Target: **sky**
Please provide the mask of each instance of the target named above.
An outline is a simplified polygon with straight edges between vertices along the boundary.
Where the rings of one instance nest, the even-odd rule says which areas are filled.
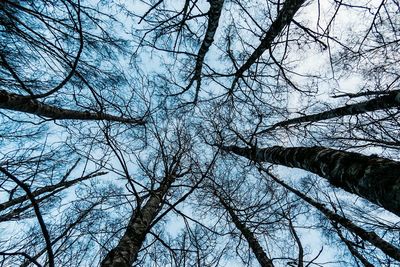
[[[279,84],[273,78],[265,80],[265,87],[274,89],[278,84],[283,92],[261,93],[259,106],[262,100],[273,107],[278,106],[286,111],[281,113],[265,108],[268,118],[265,126],[272,122],[320,111],[330,106],[339,106],[352,101],[344,98],[332,98],[334,94],[359,92],[368,82],[359,70],[331,72],[339,67],[330,65],[331,55],[337,53],[341,47],[335,42],[330,42],[330,51],[314,44],[305,45],[300,39],[297,51],[295,41],[289,45],[290,50],[284,61],[287,65],[289,78],[301,88],[312,90],[318,88],[308,97],[288,86],[280,79]],[[108,61],[97,63],[103,67],[115,63],[124,73],[127,81],[121,90],[114,90],[99,82],[99,92],[105,95],[110,94],[127,101],[128,107],[135,111],[141,109],[133,106],[141,96],[145,100],[157,119],[156,124],[164,126],[168,121],[156,113],[165,107],[176,107],[176,99],[190,100],[193,96],[193,88],[177,98],[167,98],[165,105],[158,103],[163,93],[171,92],[176,93],[181,91],[188,82],[189,65],[184,65],[187,54],[172,56],[167,53],[146,47],[141,47],[133,53],[119,54],[115,60],[111,56]],[[235,67],[226,57],[226,37],[229,25],[232,21],[244,27],[230,31],[241,38],[234,39],[231,47],[233,55],[239,61],[246,58],[246,52],[252,52],[262,36],[261,30],[242,12],[234,11],[237,6],[233,1],[227,1],[223,10],[219,28],[206,59],[203,74],[211,74],[210,67],[222,73],[231,73]],[[82,154],[88,153],[92,159],[87,165],[80,165],[73,173],[72,178],[97,167],[95,162],[104,157],[108,159],[106,166],[111,171],[122,173],[121,164],[110,149],[95,142],[91,143],[83,136],[90,135],[95,140],[101,140],[102,133],[99,129],[107,127],[106,123],[76,123],[56,125],[49,122],[48,139],[49,144],[65,142]],[[220,77],[213,80],[209,78],[203,78],[200,94],[201,103],[189,111],[171,112],[172,121],[175,125],[191,116],[190,122],[207,126],[210,118],[215,115],[207,101],[226,92],[224,86],[230,86],[231,77]],[[122,2],[129,11],[134,13],[137,17],[118,8],[102,7],[104,12],[111,12],[119,22],[107,26],[117,35],[124,38],[129,38],[139,30],[147,29],[151,26],[144,21],[138,24],[141,15],[145,13],[148,7],[142,1]],[[125,146],[127,151],[120,152],[127,158],[127,164],[130,174],[139,181],[149,181],[137,165],[134,154],[143,159],[152,159],[152,149],[141,149],[143,143],[134,141],[142,130],[133,130],[133,135],[127,134],[129,127],[111,128],[120,134],[115,140],[119,147]],[[330,262],[338,259],[338,252],[332,244],[328,244],[318,230],[303,229],[299,226],[316,219],[304,215],[298,220],[299,232],[304,243],[310,251],[307,259],[311,259],[323,248],[321,255],[317,260],[327,266],[344,266]],[[373,14],[360,10],[357,14],[343,7],[338,13],[332,25],[330,34],[345,42],[355,32],[365,30],[365,25],[358,22],[372,20]],[[332,1],[307,1],[306,6],[302,8],[294,19],[321,33],[335,11],[332,7]],[[299,131],[293,135],[278,132],[274,137],[266,136],[258,139],[260,145],[301,146],[306,142],[313,143],[313,138]],[[243,133],[254,127],[256,117],[251,115],[251,105],[238,102],[239,108],[231,110],[233,124]],[[285,167],[276,167],[275,170],[281,178],[296,186],[300,185],[300,180],[308,175],[307,172]],[[176,50],[181,52],[196,53],[202,38],[193,38],[197,35],[201,37],[206,27],[192,27],[197,31],[186,44],[184,39]],[[172,237],[184,228],[184,222],[172,215],[164,228]],[[110,181],[121,188],[126,188],[126,181],[121,176],[111,173],[95,181],[104,182]],[[12,222],[3,226],[3,237],[13,236],[24,225]],[[249,7],[252,14],[262,17],[266,9],[266,1],[259,0]],[[339,192],[338,198],[359,207],[363,205],[359,199]],[[185,214],[195,214],[195,205],[177,205]],[[64,196],[60,203],[67,203],[77,197],[75,189],[71,189],[68,195]],[[206,1],[199,1],[195,15],[208,9],[209,5]],[[211,157],[212,148],[195,150],[207,160]],[[179,10],[183,3],[176,1],[165,1],[169,8]],[[171,49],[173,43],[169,38],[161,39],[156,43]],[[189,129],[197,146],[201,146],[201,136],[196,136],[197,129]],[[280,43],[272,54],[278,58],[283,54],[284,44]],[[387,213],[380,213],[383,219],[396,223],[398,218]],[[360,148],[365,155],[380,152],[380,148]],[[276,67],[268,65],[263,73],[277,73]],[[233,260],[226,263],[226,266],[243,266],[242,262]],[[171,71],[174,83],[165,82],[161,76],[170,77],[167,70]],[[371,6],[378,6],[381,1],[360,1],[359,6],[366,2]],[[72,85],[61,92],[71,97],[68,90],[76,90]],[[208,214],[209,218],[205,218],[204,223],[211,223],[214,214]],[[237,92],[238,98],[243,97],[246,88]],[[3,147],[3,154],[17,147]],[[262,20],[262,26],[267,27],[270,20]],[[157,143],[152,138],[150,146],[154,149]],[[194,20],[198,23],[204,22],[204,16]],[[54,215],[69,207],[65,206],[55,211]],[[270,63],[267,52],[262,58]],[[172,129],[166,127],[167,135],[173,133]],[[248,79],[255,88],[260,85]],[[144,40],[153,40],[150,33]],[[323,125],[320,129],[329,129],[329,125]],[[4,201],[8,196],[0,196],[0,200]],[[204,133],[209,139],[213,133]],[[135,43],[140,41],[136,34]],[[332,197],[337,190],[328,194]],[[128,103],[130,95],[134,100]],[[222,99],[219,104],[224,108],[223,103]],[[52,212],[45,216],[51,218]],[[318,76],[315,80],[310,75]],[[280,99],[282,103],[274,102]],[[110,106],[111,111],[117,111]],[[87,102],[94,102],[92,98]],[[123,206],[129,210],[128,205]]]

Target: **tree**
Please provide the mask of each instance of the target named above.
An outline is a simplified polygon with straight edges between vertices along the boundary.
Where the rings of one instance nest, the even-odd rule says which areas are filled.
[[[216,197],[220,200],[221,205],[226,209],[230,216],[232,221],[239,230],[243,236],[244,236],[258,261],[260,265],[264,267],[266,266],[268,267],[273,266],[272,261],[266,254],[252,232],[247,228],[245,224],[241,222],[237,215],[235,213],[234,209],[227,204],[217,193],[215,193]]]
[[[151,229],[152,224],[162,207],[164,199],[174,182],[178,179],[184,177],[187,173],[191,172],[191,164],[184,166],[185,154],[189,152],[190,146],[190,141],[187,136],[178,129],[175,143],[171,144],[172,151],[167,150],[167,144],[164,143],[168,137],[155,136],[160,145],[159,152],[161,154],[154,157],[161,158],[161,162],[164,164],[163,169],[163,176],[157,189],[153,189],[155,185],[151,184],[147,199],[143,206],[144,197],[137,199],[138,204],[130,218],[125,232],[116,246],[110,251],[102,262],[100,266],[128,266],[133,264],[136,260],[145,238]],[[151,179],[153,183],[159,180],[156,173],[151,173],[151,169],[146,168],[145,172],[152,176]],[[158,173],[160,167],[152,166],[152,169],[157,169]],[[141,163],[143,167],[147,163]],[[160,164],[157,161],[153,164]]]
[[[400,261],[400,245],[398,220],[400,213],[399,102],[399,5],[397,1],[348,1],[192,0],[88,1],[84,0],[38,1],[5,0],[0,3],[0,263],[5,266],[242,266],[394,266]]]
[[[397,173],[400,173],[400,163],[395,161],[385,159],[372,156],[368,157],[361,154],[349,152],[345,152],[322,147],[299,147],[285,148],[277,146],[263,149],[255,148],[245,148],[234,146],[228,146],[221,149],[240,155],[257,162],[266,162],[278,164],[290,167],[295,167],[304,169],[324,177],[333,185],[365,198],[378,205],[381,205],[399,216],[399,203],[398,196],[400,195],[398,191],[400,178]]]

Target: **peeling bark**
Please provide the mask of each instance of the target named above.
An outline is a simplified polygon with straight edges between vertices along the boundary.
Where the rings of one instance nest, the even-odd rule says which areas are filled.
[[[143,119],[126,118],[100,112],[96,113],[87,111],[80,111],[68,109],[65,109],[50,105],[44,103],[26,96],[15,94],[9,93],[3,90],[0,90],[0,109],[4,109],[22,112],[31,114],[51,119],[58,120],[102,120],[143,125],[146,123]]]
[[[305,195],[299,191],[293,188],[270,173],[271,172],[266,171],[273,180],[281,185],[317,209],[329,219],[330,221],[338,223],[351,232],[357,235],[365,241],[370,243],[381,250],[387,255],[399,261],[400,261],[400,249],[391,244],[380,237],[376,233],[371,231],[367,231],[353,223],[350,219],[341,216],[333,212],[320,203]]]
[[[364,198],[400,216],[400,162],[374,156],[366,156],[358,153],[341,151],[323,147],[297,147],[287,148],[276,146],[262,149],[256,148],[246,148],[234,146],[224,146],[222,149],[258,162],[267,162],[292,167],[299,168],[309,171],[327,179],[331,185],[338,187]]]
[[[255,236],[253,232],[247,228],[245,224],[241,222],[239,218],[235,213],[231,207],[216,193],[215,194],[218,198],[220,202],[228,212],[232,220],[236,227],[241,233],[244,236],[248,243],[257,260],[262,267],[272,267],[274,266],[271,259],[267,256],[262,247]]]
[[[259,132],[259,134],[265,133],[273,130],[278,127],[284,127],[290,125],[307,122],[316,122],[333,118],[345,116],[350,115],[356,115],[368,112],[393,108],[400,106],[400,92],[396,91],[389,94],[366,101],[341,107],[327,111],[311,115],[304,116],[283,121],[279,122],[264,130]]]
[[[176,177],[170,175],[165,178],[163,182],[157,190],[150,192],[151,196],[145,205],[141,208],[134,211],[130,219],[126,230],[116,247],[113,248],[105,257],[101,264],[102,267],[130,267],[136,260],[140,249],[145,239],[146,235],[150,230],[152,221],[153,221],[159,212],[162,206],[164,196],[168,191],[175,178]]]
[[[296,13],[298,11],[302,4],[304,4],[305,0],[286,0],[283,5],[282,9],[279,12],[276,19],[272,23],[261,42],[261,43],[250,56],[244,64],[239,68],[235,74],[237,78],[239,77],[255,63],[259,57],[261,57],[263,53],[271,47],[274,40],[282,31],[287,25],[289,25]]]

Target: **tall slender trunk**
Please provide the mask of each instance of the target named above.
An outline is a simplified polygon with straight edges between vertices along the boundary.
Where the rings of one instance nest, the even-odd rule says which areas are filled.
[[[149,199],[143,207],[134,211],[131,217],[126,230],[116,247],[113,248],[105,257],[101,264],[102,267],[130,267],[136,260],[140,249],[150,228],[152,222],[159,212],[162,206],[164,196],[165,196],[176,177],[172,175],[168,175],[163,181],[158,189],[151,192]]]
[[[273,180],[281,185],[302,199],[306,202],[314,207],[320,211],[327,218],[331,221],[339,224],[351,232],[357,235],[365,241],[370,243],[381,250],[387,255],[399,261],[400,261],[400,249],[394,246],[380,237],[374,232],[367,231],[364,229],[356,225],[349,219],[341,216],[333,212],[320,203],[305,195],[299,191],[293,188],[273,175],[267,170],[264,169]]]
[[[202,43],[197,56],[195,72],[195,77],[200,75],[205,56],[213,42],[215,34],[217,30],[222,9],[224,0],[210,0],[210,8],[208,12],[208,24],[204,39]]]
[[[118,117],[110,114],[99,112],[80,111],[69,109],[61,108],[44,103],[26,96],[10,93],[4,90],[0,90],[0,109],[4,109],[22,112],[31,114],[51,119],[66,120],[103,120],[142,125],[146,123],[143,119]]]
[[[298,147],[286,148],[278,146],[263,149],[255,148],[246,148],[235,146],[224,146],[222,149],[258,162],[266,162],[304,169],[327,179],[331,185],[338,187],[364,198],[400,216],[400,162],[374,156],[366,156],[358,153],[342,151],[323,147]]]
[[[245,224],[241,222],[239,218],[235,213],[233,209],[224,201],[222,197],[220,197],[216,192],[214,193],[218,198],[219,200],[222,205],[228,212],[232,220],[236,227],[246,239],[251,249],[259,263],[262,267],[272,267],[274,266],[271,259],[267,256],[262,247],[255,236],[253,232],[247,228]]]
[[[332,223],[333,227],[334,227],[336,232],[341,240],[345,243],[351,254],[357,259],[366,267],[374,267],[364,256],[360,254],[356,248],[354,248],[353,244],[349,240],[344,237],[341,231],[338,226],[334,223]]]
[[[208,24],[204,39],[198,52],[193,77],[189,85],[189,88],[193,82],[197,81],[196,91],[195,98],[194,102],[196,102],[200,88],[201,80],[201,76],[204,60],[206,55],[214,40],[214,37],[217,30],[221,13],[223,6],[224,0],[210,0],[210,8],[208,12]]]
[[[398,107],[400,106],[400,91],[395,91],[389,94],[379,97],[375,98],[371,100],[361,102],[354,104],[348,105],[323,112],[311,115],[304,116],[283,121],[277,123],[266,129],[259,132],[259,134],[268,132],[278,127],[284,127],[290,125],[307,122],[316,122],[333,118],[340,117],[348,115],[356,115],[368,112]]]
[[[274,40],[282,31],[287,25],[289,25],[297,11],[298,11],[302,4],[304,4],[305,0],[286,0],[283,4],[282,8],[279,12],[276,18],[272,23],[268,30],[265,33],[265,37],[262,39],[260,44],[250,56],[244,64],[239,68],[235,74],[237,78],[239,77],[255,63],[259,57],[261,57],[263,53],[271,47]]]

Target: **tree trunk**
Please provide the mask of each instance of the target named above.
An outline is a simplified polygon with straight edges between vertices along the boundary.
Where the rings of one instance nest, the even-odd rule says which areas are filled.
[[[260,44],[250,56],[246,62],[239,68],[235,74],[236,77],[239,77],[255,63],[259,57],[261,57],[264,52],[270,48],[274,40],[282,31],[287,25],[289,25],[297,11],[298,11],[302,4],[304,4],[305,0],[286,0],[283,4],[282,8],[279,12],[276,19],[272,23],[268,30],[266,31],[263,39],[262,39]]]
[[[227,146],[222,149],[258,162],[266,162],[304,169],[327,179],[331,185],[338,187],[364,198],[400,216],[400,162],[374,156],[366,156],[358,153],[341,151],[323,147],[299,147],[287,148],[276,146],[264,149],[254,148],[245,148],[234,146]]]
[[[32,99],[28,96],[21,95],[9,93],[3,90],[0,90],[0,109],[4,109],[22,112],[31,114],[51,119],[66,120],[102,120],[143,125],[145,124],[145,121],[141,119],[129,118],[120,117],[100,112],[96,113],[87,111],[80,111],[68,109],[65,109],[50,105],[46,104],[34,99]]]
[[[338,226],[334,223],[332,223],[333,227],[334,227],[336,232],[341,240],[345,243],[350,252],[353,256],[353,257],[357,259],[366,267],[374,267],[365,257],[358,252],[358,251],[349,240],[344,237],[341,231]]]
[[[338,223],[351,232],[357,235],[365,241],[370,243],[381,250],[387,255],[399,261],[400,261],[400,249],[394,246],[380,237],[374,232],[369,232],[362,228],[356,225],[349,219],[341,216],[333,212],[320,203],[305,195],[304,194],[288,185],[270,173],[271,172],[266,171],[271,178],[278,183],[311,205],[317,209],[327,217],[330,221]]]
[[[206,55],[214,40],[214,37],[217,30],[223,6],[224,0],[211,0],[210,3],[210,8],[208,12],[208,24],[204,39],[198,52],[195,65],[193,78],[191,80],[187,88],[191,87],[194,81],[197,81],[195,96],[193,102],[196,103],[199,95],[201,83],[201,77],[204,60]]]
[[[215,34],[217,30],[222,9],[224,0],[214,0],[210,2],[210,8],[208,12],[208,24],[204,39],[202,43],[197,56],[195,70],[194,69],[195,74],[193,79],[197,80],[201,78],[200,77],[205,56],[213,42]]]
[[[378,97],[371,100],[366,101],[341,107],[327,111],[311,115],[304,116],[283,121],[277,123],[266,129],[259,132],[259,134],[268,132],[278,127],[284,127],[289,125],[301,123],[306,122],[316,122],[333,118],[345,116],[350,115],[356,115],[368,112],[398,107],[400,106],[400,92],[395,91],[384,96]]]
[[[133,213],[131,217],[126,230],[116,247],[113,248],[106,256],[100,265],[103,267],[130,267],[136,260],[140,249],[145,239],[147,233],[149,232],[151,224],[161,209],[164,197],[175,179],[176,178],[171,175],[166,177],[158,189],[150,193],[150,197],[146,204],[140,209],[136,209]]]
[[[248,229],[245,224],[243,224],[230,206],[215,192],[214,194],[217,196],[220,202],[228,212],[232,220],[236,227],[246,239],[251,249],[259,263],[262,267],[272,267],[274,266],[271,259],[269,259],[269,258],[266,254],[251,230]]]

